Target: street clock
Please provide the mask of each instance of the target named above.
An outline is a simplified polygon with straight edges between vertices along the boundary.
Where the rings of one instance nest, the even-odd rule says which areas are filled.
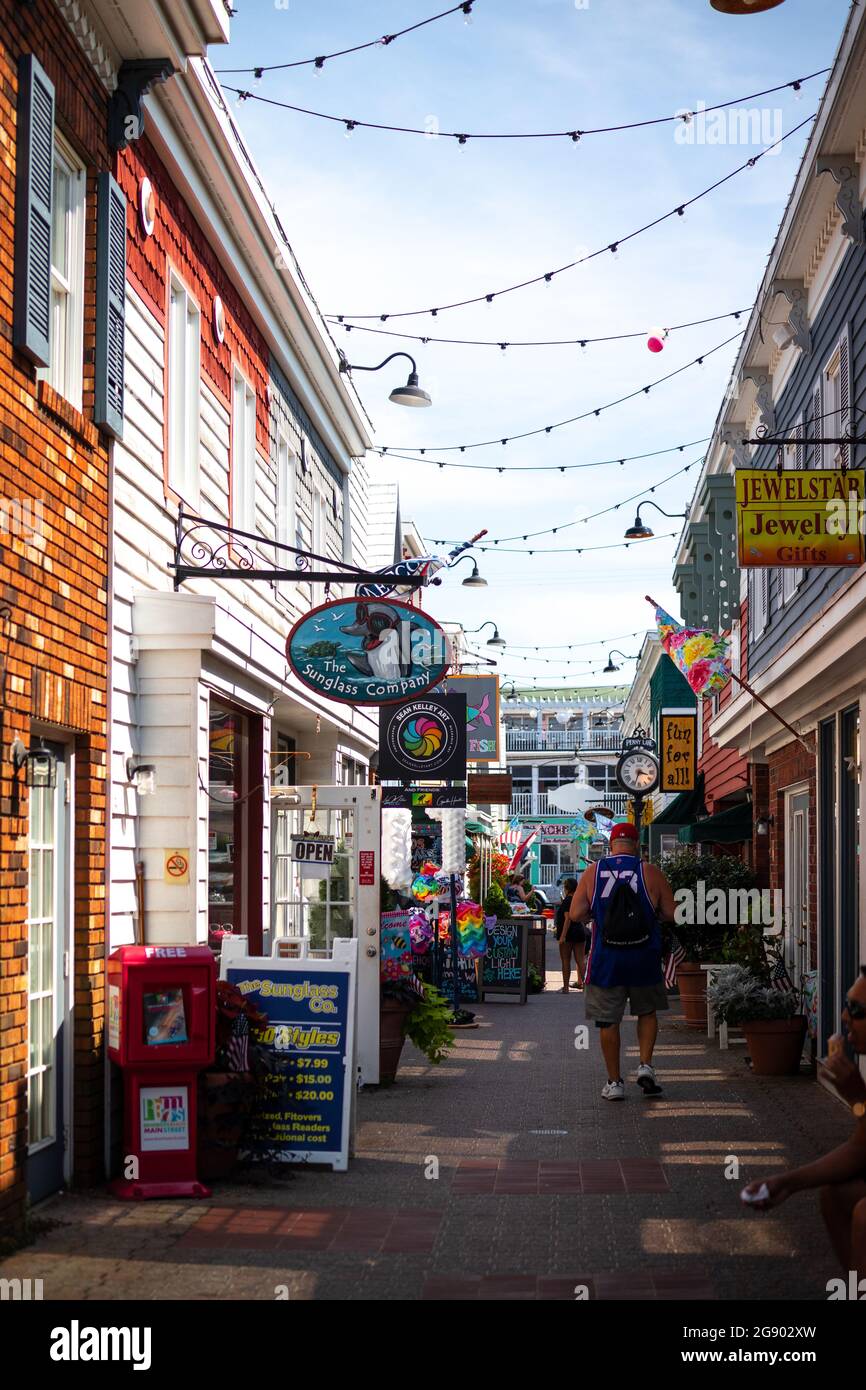
[[[619,758],[616,768],[617,780],[622,789],[634,796],[644,797],[650,795],[658,786],[660,779],[659,763],[655,753],[647,749],[638,749],[630,751],[624,751]]]

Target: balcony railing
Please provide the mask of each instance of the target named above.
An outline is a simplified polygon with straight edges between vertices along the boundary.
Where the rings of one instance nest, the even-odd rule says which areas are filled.
[[[530,792],[515,792],[512,796],[509,815],[523,817],[545,817],[556,818],[565,814],[550,804],[546,793],[538,793],[534,795]],[[625,815],[627,798],[624,792],[616,791],[593,790],[592,802],[608,807],[618,816]]]
[[[506,752],[513,752],[611,751],[618,751],[622,743],[622,731],[591,729],[538,731],[534,729],[506,728]]]

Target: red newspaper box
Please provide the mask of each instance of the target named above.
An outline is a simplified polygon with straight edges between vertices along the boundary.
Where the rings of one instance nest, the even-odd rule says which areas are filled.
[[[211,1195],[196,1175],[198,1072],[214,1060],[216,959],[208,946],[123,946],[111,954],[107,963],[108,1053],[124,1072],[124,1175],[110,1183],[114,1194],[125,1199]]]

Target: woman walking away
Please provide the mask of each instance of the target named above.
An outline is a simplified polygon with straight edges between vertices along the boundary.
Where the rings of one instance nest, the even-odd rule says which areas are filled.
[[[555,920],[555,930],[559,948],[562,967],[563,980],[562,993],[568,993],[570,987],[571,961],[574,957],[578,978],[576,989],[582,990],[584,986],[585,930],[581,923],[567,921],[572,896],[577,888],[577,880],[571,877],[564,879],[562,887],[562,900],[556,909]]]

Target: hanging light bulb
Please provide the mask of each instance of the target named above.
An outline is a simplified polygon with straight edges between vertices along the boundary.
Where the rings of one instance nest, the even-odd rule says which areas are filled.
[[[353,120],[347,120],[345,123],[344,138],[348,140],[352,138],[352,135],[356,127],[356,122]]]
[[[263,70],[260,66],[259,68],[254,69],[254,73],[253,86],[260,87],[263,77]]]
[[[462,7],[463,11],[464,21],[463,20],[465,26],[471,26],[473,21],[472,12],[472,6],[473,0],[466,0]]]
[[[647,340],[647,347],[650,352],[655,353],[659,353],[663,351],[666,340],[668,336],[669,330],[662,328],[654,328],[650,330]]]

